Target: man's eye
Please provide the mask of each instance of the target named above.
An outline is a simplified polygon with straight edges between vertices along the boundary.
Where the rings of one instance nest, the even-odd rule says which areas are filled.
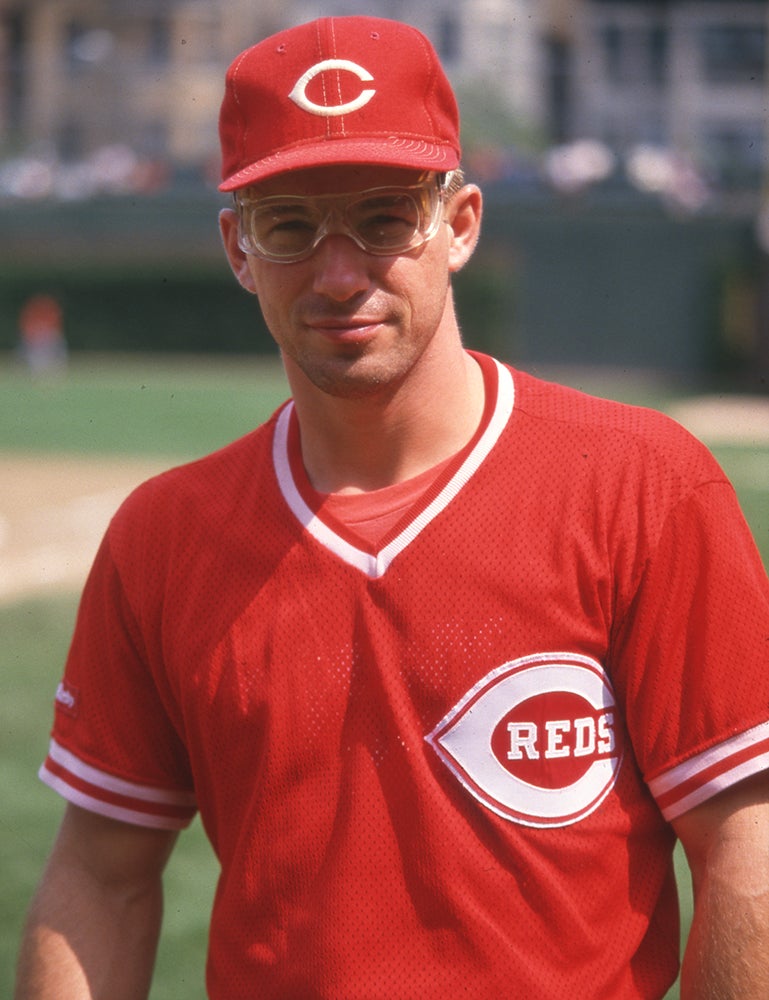
[[[419,222],[419,213],[412,199],[404,196],[397,196],[370,199],[356,206],[356,227],[361,234],[372,243],[393,244],[409,237],[417,227]]]
[[[267,227],[269,232],[282,232],[287,233],[313,231],[315,227],[307,218],[293,218],[291,219],[280,219],[271,221]]]
[[[281,249],[289,250],[313,237],[316,229],[316,223],[309,215],[294,206],[278,207],[255,213],[253,220],[253,231],[258,242],[264,245],[271,245]]]
[[[357,214],[360,220],[367,224],[377,224],[388,225],[402,223],[413,225],[418,221],[418,214],[415,203],[408,197],[395,197],[391,198],[373,199],[357,206]]]
[[[313,224],[308,213],[293,206],[276,206],[257,214],[262,224],[268,228],[281,227],[294,227],[309,226]]]
[[[359,222],[359,229],[367,231],[383,231],[390,232],[404,230],[410,230],[414,228],[414,223],[406,217],[397,215],[387,215],[380,213],[380,214],[369,216]]]

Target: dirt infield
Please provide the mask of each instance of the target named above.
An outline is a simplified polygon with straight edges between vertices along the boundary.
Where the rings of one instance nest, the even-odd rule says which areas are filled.
[[[112,512],[136,484],[173,463],[166,459],[131,459],[109,460],[104,458],[28,456],[0,453],[0,604],[55,590],[79,591]],[[769,446],[769,398],[702,397],[677,404],[670,414],[709,444],[742,443],[758,447]]]
[[[742,444],[761,447],[769,445],[769,397],[731,396],[704,396],[689,399],[676,404],[669,411],[671,416],[712,447],[718,444]]]
[[[169,465],[168,461],[125,459],[115,461],[98,458],[6,455],[0,453],[0,602],[5,603],[51,590],[78,590],[82,585],[103,533],[112,514],[131,489],[144,479]]]

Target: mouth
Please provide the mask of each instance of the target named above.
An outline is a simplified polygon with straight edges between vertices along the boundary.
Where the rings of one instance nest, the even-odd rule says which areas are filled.
[[[370,339],[383,324],[383,320],[371,317],[352,317],[338,317],[331,319],[308,320],[306,324],[308,328],[331,340],[339,342],[355,342]]]

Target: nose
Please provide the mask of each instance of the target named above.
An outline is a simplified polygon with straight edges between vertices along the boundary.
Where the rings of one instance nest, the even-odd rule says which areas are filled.
[[[347,301],[369,287],[368,255],[356,245],[350,237],[342,234],[329,234],[322,239],[312,257],[314,268],[313,290],[317,293],[339,302]]]

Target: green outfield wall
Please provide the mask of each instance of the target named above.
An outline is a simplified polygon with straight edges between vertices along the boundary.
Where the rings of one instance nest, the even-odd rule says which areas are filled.
[[[751,221],[709,214],[678,218],[652,203],[592,198],[561,202],[549,197],[522,198],[503,188],[488,190],[482,240],[474,260],[455,281],[458,308],[467,344],[528,365],[570,364],[651,368],[767,387],[766,334],[759,319],[761,261],[753,237]],[[220,251],[215,215],[223,203],[213,194],[159,198],[116,198],[84,204],[0,205],[0,349],[15,345],[17,313],[26,297],[43,289],[58,296],[64,309],[68,339],[73,350],[146,350],[212,352],[270,351],[273,347],[251,298],[236,286]]]

